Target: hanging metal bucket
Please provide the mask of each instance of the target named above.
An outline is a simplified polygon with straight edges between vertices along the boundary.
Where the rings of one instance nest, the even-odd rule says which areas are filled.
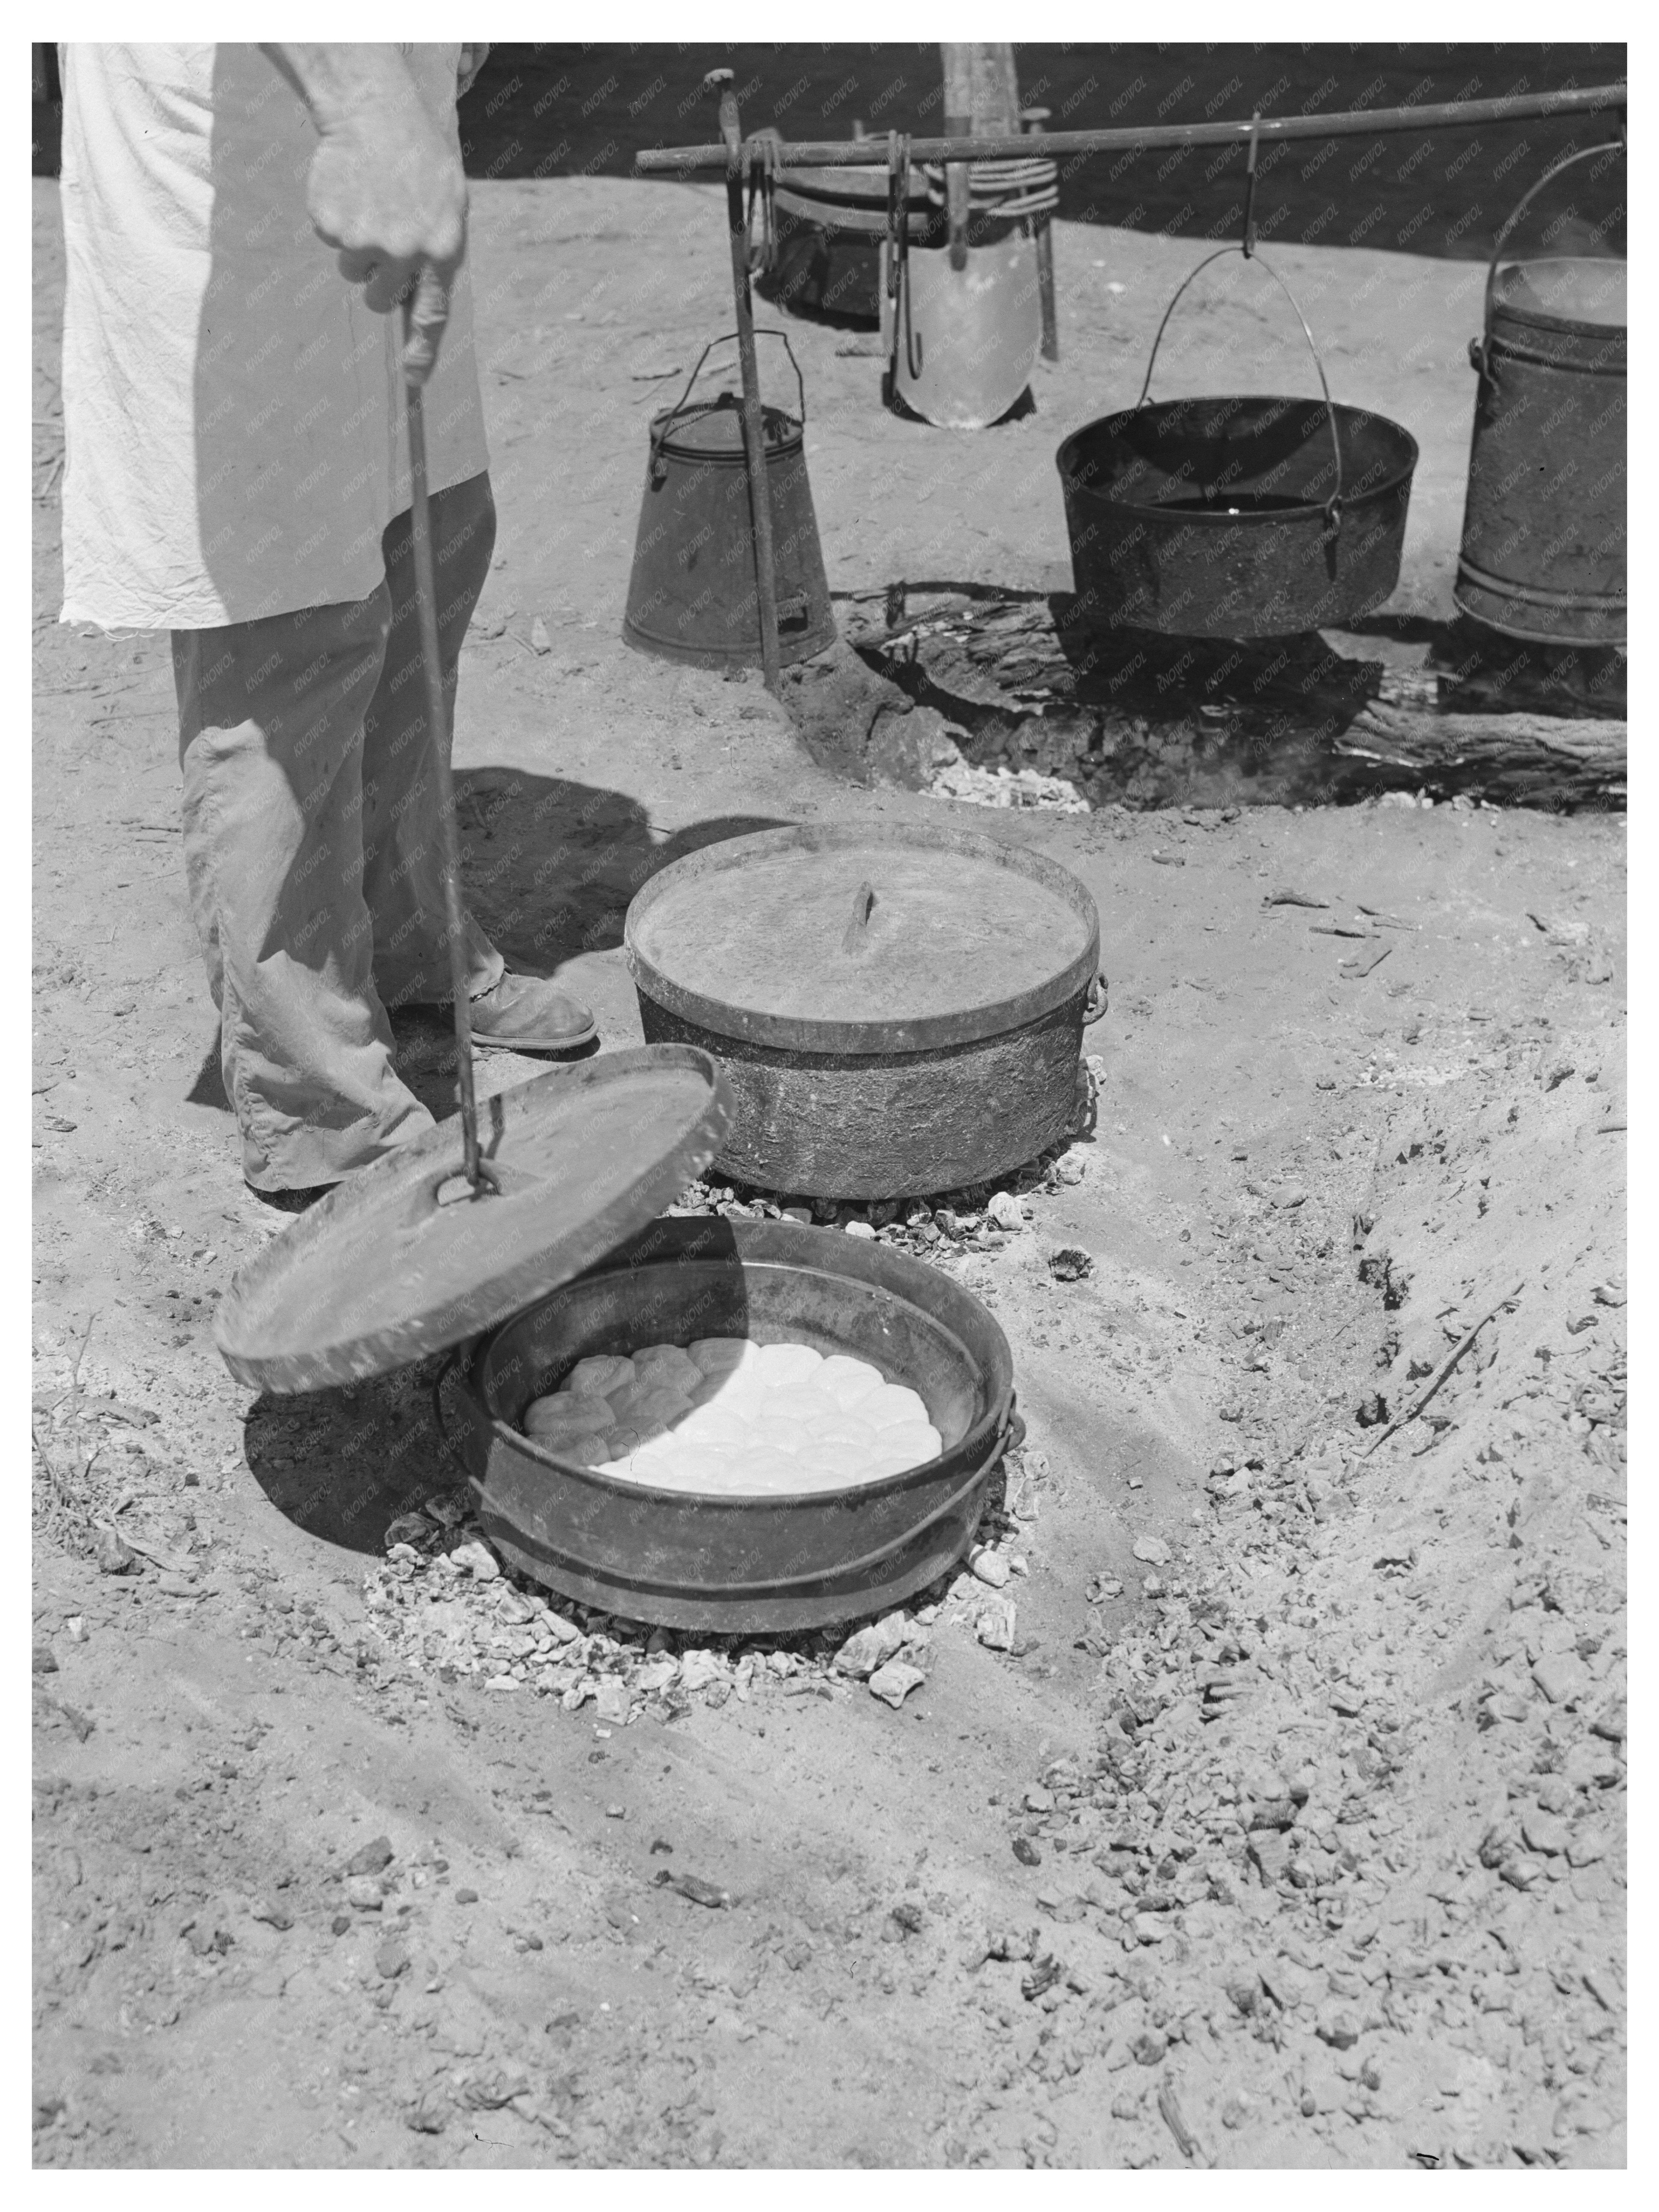
[[[1280,397],[1204,397],[1149,404],[1147,396],[1163,332],[1182,291],[1219,252],[1201,262],[1177,291],[1160,325],[1136,407],[1082,426],[1057,451],[1080,613],[1101,628],[1124,626],[1179,635],[1246,638],[1341,626],[1382,605],[1397,584],[1418,445],[1404,428],[1387,418],[1332,402],[1320,354],[1294,299],[1267,261],[1253,256],[1290,300],[1313,354],[1323,394],[1322,401]]]
[[[1536,195],[1566,168],[1587,160],[1615,158],[1624,149],[1616,143],[1583,149],[1553,167],[1525,195],[1501,230],[1487,270],[1483,336],[1470,343],[1470,359],[1480,377],[1463,531],[1454,597],[1461,611],[1506,636],[1543,644],[1620,646],[1626,642],[1626,264],[1624,259],[1555,257],[1498,266],[1504,243]]]
[[[651,422],[648,465],[622,634],[629,645],[670,659],[708,667],[759,666],[762,659],[755,545],[738,398],[730,392],[692,403],[690,392],[713,346],[730,342],[732,333],[705,348],[678,402]],[[825,650],[837,636],[804,455],[804,388],[798,363],[782,331],[756,331],[782,341],[796,373],[799,412],[763,406],[763,441],[770,495],[781,661],[788,665]]]

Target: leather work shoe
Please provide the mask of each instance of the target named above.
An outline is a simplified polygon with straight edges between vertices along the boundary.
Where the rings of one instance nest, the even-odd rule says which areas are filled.
[[[587,1007],[547,981],[507,972],[504,972],[495,987],[470,1001],[471,1034],[477,1044],[526,1052],[561,1052],[584,1046],[597,1036],[597,1023]]]

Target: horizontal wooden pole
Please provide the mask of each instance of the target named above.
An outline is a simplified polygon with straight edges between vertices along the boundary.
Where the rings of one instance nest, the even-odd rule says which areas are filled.
[[[910,138],[912,162],[951,163],[1079,155],[1248,143],[1254,126],[1261,143],[1426,131],[1451,131],[1522,120],[1625,112],[1627,87],[1620,82],[1597,87],[1414,106],[1274,117],[1223,122],[1134,125],[1108,129],[1046,131],[1041,136]],[[781,167],[886,167],[889,145],[885,133],[860,140],[777,143],[775,157]],[[723,144],[639,149],[634,160],[637,173],[654,175],[725,171],[727,155]],[[745,166],[757,146],[753,137],[744,143]]]

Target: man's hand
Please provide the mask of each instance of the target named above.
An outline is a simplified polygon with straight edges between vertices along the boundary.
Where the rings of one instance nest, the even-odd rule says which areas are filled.
[[[461,46],[458,64],[456,95],[458,102],[469,91],[492,50],[488,43],[475,44]]]
[[[387,313],[410,292],[424,269],[433,274],[421,287],[420,313],[404,365],[420,378],[429,371],[443,328],[449,287],[465,253],[467,193],[461,164],[425,109],[396,47],[358,45],[289,46],[263,49],[305,100],[319,133],[307,180],[307,209],[320,237],[337,248],[340,272],[349,283],[362,284],[365,304],[375,313]]]

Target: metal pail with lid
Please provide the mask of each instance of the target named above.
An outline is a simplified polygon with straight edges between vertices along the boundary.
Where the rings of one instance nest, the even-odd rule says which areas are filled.
[[[623,638],[637,648],[681,662],[717,668],[762,665],[755,544],[739,399],[730,392],[692,401],[690,394],[712,346],[705,349],[678,403],[652,421],[647,469],[623,623]],[[783,332],[757,331],[783,342],[798,379],[799,413],[763,405],[763,441],[771,507],[780,659],[787,665],[826,649],[836,635],[804,453],[804,392],[798,364]]]
[[[1483,335],[1468,349],[1479,378],[1465,516],[1454,597],[1463,613],[1511,638],[1556,646],[1619,646],[1626,641],[1627,264],[1623,258],[1559,256],[1498,265],[1504,245],[1538,191],[1576,161],[1618,158],[1620,146],[1585,149],[1548,170],[1522,198],[1499,234],[1488,269]]]

